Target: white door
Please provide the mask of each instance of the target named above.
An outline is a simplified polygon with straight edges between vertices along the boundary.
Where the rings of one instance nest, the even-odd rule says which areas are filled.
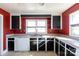
[[[4,54],[3,53],[3,15],[0,14],[0,55]]]
[[[29,38],[21,38],[17,37],[16,39],[15,37],[15,51],[29,51],[30,49],[30,43]]]

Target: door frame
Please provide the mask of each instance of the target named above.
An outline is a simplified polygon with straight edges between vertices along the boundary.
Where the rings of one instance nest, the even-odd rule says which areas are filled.
[[[0,14],[1,19],[0,22],[0,29],[1,27],[0,34],[0,55],[3,55],[4,51],[3,50],[3,16],[4,15]]]

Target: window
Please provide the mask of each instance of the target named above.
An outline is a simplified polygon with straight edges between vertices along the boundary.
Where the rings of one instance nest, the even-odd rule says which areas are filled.
[[[25,25],[29,27],[36,26],[36,20],[27,20],[27,25]]]
[[[26,33],[31,34],[35,34],[33,33],[38,34],[46,34],[47,32],[47,19],[27,19],[26,22]]]
[[[73,35],[77,35],[75,36],[79,35],[79,26],[71,26],[72,31],[71,29],[72,32],[70,33]]]
[[[79,12],[76,12],[70,15],[70,35],[75,36],[77,36],[75,37],[79,36]]]

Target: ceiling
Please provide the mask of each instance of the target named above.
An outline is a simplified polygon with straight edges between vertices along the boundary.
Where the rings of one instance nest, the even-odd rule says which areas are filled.
[[[75,4],[73,3],[0,3],[0,8],[2,8],[7,11],[11,13],[15,13],[24,14],[32,14],[36,13],[37,15],[37,13],[41,14],[42,13],[46,13],[51,14],[49,13],[59,15],[60,14],[69,8],[73,5]]]

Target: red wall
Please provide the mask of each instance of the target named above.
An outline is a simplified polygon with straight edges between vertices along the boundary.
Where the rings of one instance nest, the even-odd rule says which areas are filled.
[[[6,34],[10,33],[10,13],[7,12],[0,8],[0,14],[4,15],[3,16],[3,38],[4,36],[3,43],[3,48],[6,49]]]
[[[77,3],[71,7],[63,13],[62,14],[62,33],[66,35],[69,35],[69,14],[70,14],[78,10],[79,10],[79,3]]]

